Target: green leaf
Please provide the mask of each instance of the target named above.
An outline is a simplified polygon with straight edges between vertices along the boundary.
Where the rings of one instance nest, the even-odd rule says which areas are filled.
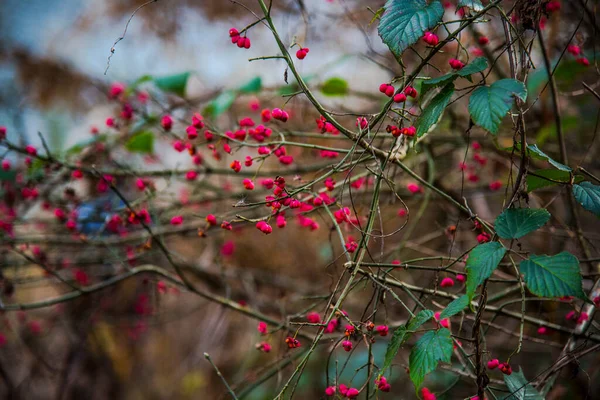
[[[489,278],[504,256],[506,250],[499,242],[489,242],[476,246],[470,253],[466,264],[467,276],[467,281],[466,286],[469,302],[471,301],[478,286],[483,283],[485,279]]]
[[[484,9],[484,7],[480,0],[459,0],[457,4],[457,8],[466,7],[474,11],[478,12]]]
[[[236,99],[236,92],[232,90],[226,90],[222,92],[205,107],[203,111],[203,114],[214,118],[219,116],[228,110]]]
[[[447,85],[448,83],[452,83],[458,76],[455,72],[450,74],[443,75],[439,77],[428,79],[422,81],[420,93],[420,98],[424,98],[425,95],[430,89]]]
[[[457,314],[463,311],[470,303],[469,299],[467,295],[463,295],[449,303],[447,307],[444,309],[440,315],[440,319],[448,318]]]
[[[261,91],[262,87],[262,81],[261,77],[256,77],[251,80],[245,84],[240,87],[239,90],[242,93],[256,93]]]
[[[422,325],[431,319],[434,315],[433,311],[429,310],[421,310],[415,317],[411,319],[407,325],[407,330],[410,331],[414,331],[421,327]]]
[[[510,110],[513,104],[515,96],[525,102],[527,95],[527,91],[523,83],[513,79],[503,79],[495,82],[490,86],[480,86],[473,92],[469,101],[469,112],[475,124],[485,129],[491,133],[496,134],[502,120]]]
[[[326,95],[331,96],[342,96],[348,94],[348,82],[341,78],[337,77],[333,77],[326,80],[321,86],[321,92]]]
[[[154,136],[153,132],[149,131],[143,131],[134,135],[129,139],[125,145],[126,149],[131,152],[146,153],[153,153],[154,140]]]
[[[554,160],[546,154],[541,150],[540,150],[536,144],[532,144],[534,145],[527,145],[527,147],[529,151],[537,156],[537,158],[545,160],[558,169],[564,171],[571,171],[571,168],[565,165]]]
[[[481,72],[487,69],[489,66],[487,58],[483,57],[479,57],[474,60],[456,72],[459,76],[464,77],[470,76],[472,74]]]
[[[83,149],[95,143],[100,142],[104,142],[107,138],[107,134],[102,134],[100,135],[95,135],[90,138],[84,140],[77,143],[65,151],[65,155],[72,155],[80,153]]]
[[[423,80],[420,92],[421,94],[421,99],[431,88],[444,86],[449,83],[452,82],[459,77],[470,79],[470,75],[476,73],[483,71],[488,68],[488,60],[484,57],[479,57],[460,70],[431,79]]]
[[[154,77],[154,82],[157,87],[166,92],[174,93],[182,97],[186,96],[185,95],[185,91],[188,79],[192,73],[189,72],[185,72],[183,73],[155,78]]]
[[[504,239],[516,239],[526,235],[538,229],[548,222],[550,218],[550,213],[545,209],[515,208],[511,208],[503,211],[497,218],[494,225],[497,234]]]
[[[395,54],[399,56],[410,46],[416,43],[423,35],[425,31],[432,28],[442,21],[444,10],[443,6],[438,0],[434,0],[429,4],[424,0],[388,0],[385,5],[385,11],[381,18],[378,31],[383,41],[390,49]]]
[[[421,137],[433,130],[442,117],[446,107],[448,104],[454,92],[454,84],[450,84],[446,86],[430,101],[425,109],[416,121],[415,126],[417,130],[417,137]]]
[[[529,259],[525,260],[520,263],[520,270],[525,276],[525,282],[530,291],[536,295],[542,297],[551,297],[574,296],[583,299],[587,299],[582,289],[582,277],[580,272],[579,263],[576,257],[570,253],[565,251],[553,256],[541,255],[531,255]]]
[[[421,386],[426,375],[436,369],[439,361],[446,362],[450,362],[453,349],[453,345],[449,329],[443,328],[436,331],[428,331],[420,338],[411,350],[409,361],[410,377],[417,391]]]
[[[594,185],[589,182],[583,182],[579,184],[573,185],[573,193],[576,200],[587,210],[591,212],[600,217],[600,186]]]
[[[433,311],[429,310],[422,310],[404,326],[399,327],[395,330],[391,340],[387,347],[384,362],[379,374],[380,376],[384,374],[386,370],[390,367],[400,348],[408,339],[415,330],[431,319],[434,315]]]
[[[540,170],[537,170],[532,173],[528,173],[526,177],[527,187],[527,193],[545,187],[560,185],[556,181],[566,184],[571,182],[571,175],[569,172],[555,169],[544,169]],[[574,175],[574,183],[580,183],[585,178],[580,175]]]
[[[410,334],[407,330],[405,326],[399,326],[394,332],[390,342],[387,347],[386,351],[383,365],[380,372],[382,376],[385,372],[391,365],[393,361],[401,347],[406,341],[410,336]]]
[[[505,383],[509,390],[511,392],[509,396],[505,397],[505,400],[544,400],[544,397],[530,384],[528,379],[526,379],[521,369],[517,372],[513,371],[512,375],[504,375],[504,379]]]

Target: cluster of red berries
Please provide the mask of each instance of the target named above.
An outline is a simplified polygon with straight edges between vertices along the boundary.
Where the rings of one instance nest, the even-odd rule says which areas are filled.
[[[575,57],[576,57],[576,62],[584,66],[589,66],[590,64],[589,60],[584,56],[583,55],[580,46],[572,44],[571,44],[567,46],[567,51]]]
[[[295,338],[288,336],[287,338],[286,336],[285,342],[287,345],[289,349],[293,349],[301,347],[301,345],[300,341]]]
[[[251,43],[249,38],[245,36],[243,38],[240,34],[237,29],[233,28],[232,27],[229,31],[229,35],[231,39],[232,44],[237,44],[238,47],[241,48],[249,49],[251,47]]]
[[[345,385],[340,383],[339,388],[339,393],[344,397],[350,399],[355,399],[360,393],[359,389],[353,388],[349,388]],[[325,389],[325,394],[330,397],[335,395],[337,391],[336,387],[334,386],[330,386]]]
[[[309,52],[309,48],[304,48],[300,47],[300,49],[296,51],[296,56],[299,60],[303,60]]]
[[[383,392],[388,392],[391,390],[391,386],[387,381],[387,379],[383,376],[382,376],[375,379],[375,383],[378,389]]]
[[[389,97],[391,97],[394,95],[395,91],[395,87],[387,83],[382,83],[379,88],[379,91]]]
[[[319,129],[320,133],[329,133],[335,135],[339,135],[339,130],[336,128],[322,116],[320,116],[316,121],[318,129]]]
[[[408,137],[414,137],[417,131],[416,127],[412,126],[407,127],[403,128],[400,128],[394,125],[389,125],[385,128],[387,132],[392,134],[395,137],[399,137],[400,135],[404,135]]]
[[[450,320],[448,318],[442,319],[440,319],[441,314],[440,312],[436,312],[435,314],[434,312],[434,320],[441,326],[445,328],[449,328],[450,324]]]
[[[487,368],[491,370],[498,368],[503,374],[507,375],[511,375],[512,373],[512,368],[509,363],[506,362],[500,363],[498,359],[491,359],[487,364]]]

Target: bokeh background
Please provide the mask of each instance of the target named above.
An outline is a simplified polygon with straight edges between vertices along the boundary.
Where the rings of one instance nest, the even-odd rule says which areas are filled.
[[[111,82],[130,83],[145,75],[163,76],[192,71],[186,90],[190,109],[198,108],[227,88],[235,88],[259,76],[266,91],[256,97],[266,106],[280,106],[285,67],[280,60],[248,62],[248,58],[277,54],[275,42],[268,30],[260,25],[250,31],[252,49],[244,52],[231,45],[227,31],[232,27],[241,28],[255,20],[245,8],[226,0],[161,0],[142,7],[131,20],[125,38],[117,44],[107,71],[107,57],[134,10],[147,2],[135,0],[4,0],[0,2],[0,125],[8,126],[8,138],[15,143],[41,145],[37,132],[42,132],[51,150],[60,152],[89,138],[91,126],[101,126],[116,107],[105,95]],[[155,277],[129,281],[94,296],[31,312],[5,313],[2,317],[8,344],[0,349],[0,396],[27,399],[207,399],[228,398],[222,384],[203,354],[208,351],[227,379],[247,399],[271,399],[296,364],[278,332],[271,355],[256,351],[255,344],[261,340],[254,320],[169,286],[165,293],[157,293]],[[168,237],[168,248],[190,263],[198,283],[208,290],[252,306],[274,316],[300,318],[328,292],[344,267],[337,259],[342,248],[327,228],[309,236],[298,226],[267,238],[257,233],[213,237],[201,242],[191,225],[191,234]],[[301,74],[317,84],[331,77],[341,77],[349,83],[354,96],[323,98],[329,108],[352,113],[377,111],[381,104],[376,88],[399,71],[369,21],[384,1],[319,0],[275,1],[274,20],[285,42],[297,41],[310,48],[310,55],[299,66]],[[419,221],[406,233],[385,241],[374,240],[373,251],[385,254],[384,259],[447,255],[450,241],[455,256],[474,245],[476,235],[465,223],[452,241],[446,229],[460,218],[439,199],[432,199]],[[564,127],[573,159],[584,159],[592,172],[600,169],[594,138],[598,105],[580,88],[581,79],[593,84],[599,79],[594,67],[582,71],[573,64],[561,74],[560,88],[568,100],[563,103]],[[465,185],[469,204],[480,217],[491,220],[501,210],[503,197],[487,188],[489,182],[507,177],[507,164],[497,148],[512,145],[509,129],[500,136],[500,146],[476,131],[490,161],[481,173],[482,182]],[[460,188],[462,176],[456,167],[469,145],[460,137],[466,126],[466,103],[458,102],[440,128],[444,141],[436,155],[440,181],[449,188]],[[45,248],[52,263],[74,265],[87,257],[105,258],[89,267],[100,277],[124,258],[118,250],[56,244]],[[599,384],[589,378],[599,371],[596,354],[561,377],[560,383],[548,398],[594,398]],[[337,361],[327,364],[327,351],[319,352],[312,360],[298,386],[296,399],[322,398],[326,373],[334,376],[348,355],[339,349],[334,352]],[[531,378],[556,359],[567,336],[553,332],[546,341],[528,340],[517,362]],[[10,302],[30,301],[56,295],[59,291],[34,267],[15,270],[11,276],[18,288]],[[558,151],[551,107],[546,92],[527,116],[532,137],[551,154]],[[580,16],[578,2],[564,2],[561,14],[547,21],[546,35],[554,59],[560,54]],[[426,383],[443,398],[455,399],[473,395],[473,385],[448,367],[431,375]],[[556,254],[564,249],[578,253],[569,229],[546,227],[538,237],[526,243],[540,253]],[[499,317],[487,344],[505,358],[515,346],[518,321]],[[414,398],[413,388],[405,372],[409,353],[401,353],[391,376],[393,393],[380,398]],[[568,226],[571,218],[561,197],[549,190],[529,199],[531,206],[551,205],[553,214]],[[294,128],[315,131],[313,119],[317,118],[302,99],[293,99],[289,106],[295,113]],[[339,382],[353,378],[360,384],[365,378],[366,349],[358,348]],[[529,311],[561,324],[570,305],[533,304]],[[387,232],[399,227],[396,211],[399,205],[390,194],[383,196],[383,220]],[[430,273],[400,271],[397,276],[409,283],[429,288],[436,278]],[[587,34],[577,36],[592,60],[598,33],[588,19],[582,23]],[[162,167],[176,167],[182,161],[166,146],[155,150]],[[367,286],[349,300],[348,310],[361,310],[372,294]],[[394,327],[408,318],[398,305],[386,307],[386,320]],[[599,241],[597,219],[585,218],[583,228],[593,247]],[[139,256],[138,263],[162,264],[166,263],[154,249]],[[247,113],[252,96],[244,97],[232,107],[233,117]],[[409,163],[424,175],[428,172],[424,154],[412,155]],[[497,46],[503,41],[497,20],[485,32]],[[544,79],[537,70],[529,83],[532,96],[540,92]],[[180,187],[169,184],[162,201],[181,199]],[[374,344],[374,359],[382,359],[388,341],[384,339]],[[235,251],[227,258],[221,254],[224,243],[234,243]],[[407,200],[408,207],[417,211],[423,199]],[[23,221],[22,232],[35,233],[36,226]],[[359,213],[368,210],[368,192],[358,207]],[[238,2],[258,12],[257,2],[246,0]],[[509,265],[498,271],[501,278],[511,278]],[[267,370],[269,379],[263,385],[254,384]],[[472,31],[462,39],[475,44]],[[437,75],[435,68],[426,68],[424,75]],[[11,264],[2,257],[3,268],[10,272]],[[508,71],[508,64],[500,58],[501,70]],[[528,327],[527,336],[535,337],[535,328]],[[442,57],[437,64],[444,69],[447,60]],[[408,66],[418,60],[408,56]],[[465,320],[465,333],[472,321]],[[519,310],[518,301],[509,308]]]

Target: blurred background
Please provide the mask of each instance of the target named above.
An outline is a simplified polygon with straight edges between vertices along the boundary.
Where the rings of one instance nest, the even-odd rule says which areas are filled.
[[[262,91],[239,96],[216,121],[229,130],[242,115],[260,118],[250,104],[258,101],[262,107],[282,107],[287,99],[280,94],[296,90],[282,60],[247,61],[253,58],[279,53],[271,33],[260,24],[250,30],[251,50],[241,50],[230,44],[229,28],[241,29],[255,20],[250,11],[261,13],[255,1],[194,0],[162,0],[150,3],[135,0],[1,0],[0,5],[0,125],[6,125],[10,142],[41,146],[40,131],[52,152],[62,153],[89,140],[92,126],[104,130],[105,120],[120,108],[106,94],[114,81],[130,85],[144,76],[165,77],[191,72],[185,84],[185,112],[199,111],[225,91],[241,87],[260,76]],[[288,332],[281,329],[268,338],[274,349],[269,353],[257,351],[256,344],[264,340],[257,330],[257,320],[202,299],[148,274],[86,297],[33,311],[6,312],[2,316],[4,344],[0,350],[0,397],[32,399],[212,399],[229,398],[221,381],[203,355],[206,351],[241,398],[272,399],[294,368],[301,351],[289,352],[283,340]],[[221,203],[217,197],[238,181],[219,176],[199,191],[187,191],[183,182],[168,177],[155,180],[161,196],[154,199],[157,218],[167,225],[177,206],[185,209],[191,221],[186,231],[166,238],[169,250],[186,263],[196,285],[236,303],[250,306],[279,320],[303,320],[308,310],[324,311],[325,300],[344,268],[339,256],[343,251],[326,215],[315,216],[322,228],[308,235],[305,227],[290,224],[285,230],[267,237],[254,230],[244,235],[241,229],[198,238],[206,213],[234,215],[231,205],[246,198],[233,195]],[[401,71],[376,32],[377,23],[368,24],[384,1],[318,0],[275,0],[273,18],[285,44],[296,42],[310,49],[310,55],[298,65],[300,73],[316,89],[335,76],[350,85],[346,96],[328,96],[323,89],[317,94],[328,108],[350,114],[339,119],[352,127],[357,115],[376,113],[384,102],[376,89]],[[464,98],[448,111],[427,151],[410,155],[406,162],[424,177],[431,173],[437,184],[457,194],[464,183],[464,195],[477,215],[491,221],[502,208],[505,190],[490,190],[490,182],[506,182],[511,166],[501,148],[513,145],[510,123],[495,141],[475,128],[470,139],[464,136],[468,121]],[[84,268],[95,282],[108,278],[126,264],[169,266],[157,248],[144,249],[144,242],[133,238],[127,247],[109,239],[93,247],[52,226],[40,203],[17,223],[15,244],[39,247],[52,266],[69,270]],[[407,208],[420,216],[402,233],[386,240],[373,240],[370,258],[385,262],[440,255],[458,256],[478,242],[472,224],[439,199],[412,196],[405,190]],[[562,103],[563,121],[570,157],[597,174],[599,166],[596,135],[598,103],[580,87],[582,80],[597,88],[597,67],[581,68],[571,59],[565,59],[557,74]],[[352,354],[338,348],[328,358],[334,339],[318,347],[299,383],[295,399],[322,399],[328,376],[358,387],[366,380],[367,347],[358,345]],[[560,190],[553,187],[522,200],[533,207],[548,206],[560,222],[544,228],[538,236],[522,242],[540,254],[555,254],[565,249],[581,256],[570,228],[572,219]],[[546,21],[544,32],[553,61],[557,60],[579,22],[582,28],[573,40],[581,45],[593,65],[599,31],[592,17],[583,17],[579,1],[564,2],[561,11]],[[64,292],[45,272],[20,260],[20,264],[2,250],[4,303],[41,301]],[[538,64],[527,82],[530,100],[539,99],[526,116],[530,136],[551,155],[558,152],[552,108],[545,86],[545,72],[539,54],[532,55]],[[527,326],[524,350],[512,360],[532,380],[556,359],[569,335],[556,331],[543,338],[536,337],[537,326]],[[592,355],[563,375],[548,398],[593,398],[597,389],[598,355]],[[101,165],[176,169],[190,164],[165,141],[146,157],[121,153],[115,160],[95,160]],[[430,375],[425,383],[443,399],[465,398],[474,394],[474,382],[449,365]],[[517,345],[518,320],[497,316],[492,323],[487,345],[499,359],[505,359]],[[393,393],[377,395],[383,398],[415,399],[413,387],[406,373],[409,353],[402,350],[389,378]],[[465,32],[460,40],[477,55],[477,36],[485,33],[491,40],[486,56],[500,56],[504,36],[497,18],[481,30]],[[292,114],[289,130],[318,133],[314,121],[319,117],[303,98],[294,97],[287,106]],[[458,167],[474,139],[482,143],[481,153],[488,161],[479,167],[477,179],[466,183]],[[381,231],[390,232],[407,222],[397,212],[403,207],[391,193],[382,194]],[[528,303],[528,313],[561,324],[573,304]],[[358,320],[373,296],[373,286],[363,282],[346,304],[352,318]],[[428,271],[398,271],[395,277],[418,287],[433,287],[439,277]],[[387,297],[380,321],[396,327],[408,319],[405,310]],[[365,217],[371,192],[368,178],[356,196],[353,215]],[[84,201],[98,199],[92,185],[66,181],[56,187],[75,190]],[[446,69],[456,45],[422,72],[424,76],[436,76]],[[583,229],[597,257],[598,220],[583,217]],[[376,341],[372,351],[377,363],[383,360],[389,337]],[[148,88],[151,97],[168,106],[182,103],[180,98],[164,97]],[[424,294],[420,299],[438,312],[447,304]],[[300,162],[302,167],[324,163],[312,152]],[[501,56],[494,78],[507,74],[508,62]],[[595,270],[585,265],[585,289],[592,286]],[[473,321],[465,318],[457,332],[468,336]],[[446,20],[456,19],[454,2],[446,2]],[[513,279],[509,265],[498,270],[498,279]],[[128,176],[120,181],[130,195],[134,180]],[[206,161],[214,167],[226,167],[231,159]],[[124,39],[117,43],[108,65],[108,56],[131,17]],[[411,53],[404,60],[409,68],[420,61]],[[289,181],[313,178],[309,173],[285,178]],[[394,171],[402,189],[410,180]],[[507,285],[493,282],[488,289],[500,291]],[[521,303],[512,301],[506,308],[518,312]],[[6,157],[16,163],[19,155],[11,153]],[[319,139],[322,144],[348,145]],[[341,196],[341,203],[350,206],[348,197]],[[427,164],[435,157],[435,172]]]

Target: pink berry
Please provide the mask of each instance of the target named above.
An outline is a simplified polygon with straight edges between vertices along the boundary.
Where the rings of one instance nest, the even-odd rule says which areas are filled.
[[[500,364],[498,359],[493,359],[487,362],[487,368],[491,370],[492,370],[498,367]]]
[[[178,216],[174,216],[170,221],[171,225],[181,225],[183,222],[183,217],[179,215]]]
[[[454,286],[454,281],[453,279],[449,277],[444,277],[439,285],[443,288],[450,287]]]
[[[161,120],[161,125],[166,131],[170,131],[172,127],[173,123],[172,117],[171,116],[167,114],[168,115],[164,115]]]

